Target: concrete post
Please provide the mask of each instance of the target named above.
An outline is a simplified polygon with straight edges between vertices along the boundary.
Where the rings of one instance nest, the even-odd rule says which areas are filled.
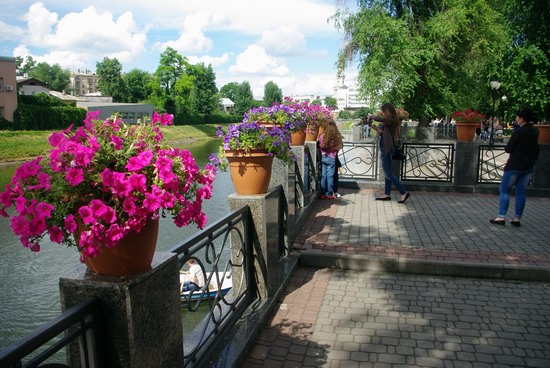
[[[278,197],[282,194],[279,186],[265,194],[255,195],[246,195],[232,194],[228,196],[230,210],[232,211],[247,205],[250,207],[254,226],[253,232],[254,262],[255,273],[257,280],[258,290],[260,297],[265,298],[272,297],[276,291],[278,286],[278,271],[279,251],[284,245],[282,230],[281,210]],[[236,232],[232,232],[231,237],[232,244],[240,244],[241,240]],[[235,285],[240,281],[240,275],[234,273],[233,278],[233,287],[239,290],[239,285]],[[240,247],[232,247],[232,259],[238,259],[237,254],[240,250]],[[240,228],[241,233],[244,230]]]
[[[479,145],[474,142],[456,142],[455,144],[454,181],[457,186],[472,186],[476,185],[477,179],[477,171],[478,151]]]
[[[179,269],[176,254],[156,251],[152,265],[152,270],[143,274],[118,277],[95,274],[82,265],[70,273],[60,278],[61,307],[64,311],[91,297],[98,298],[101,303],[103,322],[102,329],[106,339],[104,346],[107,350],[109,366],[114,368],[183,367],[183,337],[181,325],[181,304],[179,292]],[[80,367],[79,350],[71,349],[70,356],[71,366]]]

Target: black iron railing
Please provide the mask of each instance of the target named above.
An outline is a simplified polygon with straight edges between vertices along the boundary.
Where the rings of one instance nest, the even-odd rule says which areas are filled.
[[[378,145],[374,142],[362,142],[358,143],[354,142],[344,142],[344,148],[338,152],[338,157],[342,165],[339,176],[342,178],[359,179],[376,179],[378,170]]]
[[[101,335],[100,304],[98,299],[90,299],[65,311],[57,317],[6,348],[0,351],[0,368],[25,368],[54,366],[58,367],[69,366],[58,362],[54,363],[50,358],[74,342],[78,344],[80,354],[81,366],[85,368],[105,367],[107,363],[103,360],[105,356],[101,343],[102,339]]]
[[[488,145],[479,145],[477,184],[500,183],[502,178],[503,169],[509,156],[509,154],[504,151],[505,147],[504,146]]]
[[[256,296],[256,284],[254,280],[253,261],[253,223],[249,207],[245,206],[231,213],[190,238],[180,245],[174,247],[170,251],[177,254],[180,268],[184,267],[187,261],[192,258],[201,268],[206,281],[203,288],[192,292],[187,296],[182,296],[182,301],[190,312],[208,311],[200,324],[184,339],[184,363],[186,367],[201,366],[205,353],[210,344],[238,319]],[[231,277],[233,287],[229,293],[223,295],[221,288],[217,289],[213,296],[208,296],[211,290],[209,285],[214,284],[221,285],[224,279]]]
[[[453,173],[454,153],[455,149],[454,144],[420,143],[404,143],[404,149],[406,156],[406,160],[401,163],[401,180],[431,182],[453,182]]]

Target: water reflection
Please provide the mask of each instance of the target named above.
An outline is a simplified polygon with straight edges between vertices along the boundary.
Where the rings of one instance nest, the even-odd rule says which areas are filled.
[[[80,263],[77,250],[51,243],[45,243],[39,253],[33,253],[22,247],[17,237],[11,231],[8,220],[0,216],[0,281],[0,341],[0,350],[60,314],[59,277],[70,271]],[[219,219],[228,213],[229,209],[227,198],[234,190],[229,173],[219,173],[214,182],[213,198],[205,202],[203,208],[210,222]],[[176,228],[171,218],[161,219],[157,250],[164,252],[198,230],[194,225],[184,228]],[[211,153],[218,152],[218,141],[208,141],[184,144],[180,147],[190,150],[200,166],[204,165]],[[0,166],[0,187],[2,191],[12,177],[18,165]]]

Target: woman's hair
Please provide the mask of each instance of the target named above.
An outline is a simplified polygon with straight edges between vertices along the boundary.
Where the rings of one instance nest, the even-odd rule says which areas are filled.
[[[389,130],[391,134],[394,139],[397,135],[399,126],[399,121],[395,107],[391,103],[386,103],[382,105],[381,109],[384,114],[384,122],[386,126]]]
[[[325,149],[332,150],[330,151],[339,150],[342,146],[342,137],[334,121],[330,121],[325,127],[321,148]]]

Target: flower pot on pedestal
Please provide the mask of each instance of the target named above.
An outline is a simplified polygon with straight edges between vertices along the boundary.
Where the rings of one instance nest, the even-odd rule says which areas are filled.
[[[121,239],[118,245],[112,248],[103,247],[99,254],[94,257],[87,257],[84,262],[90,270],[100,274],[118,276],[137,274],[143,273],[150,270],[157,243],[159,224],[159,219],[153,220],[149,219],[146,224],[139,233],[131,232]]]
[[[457,136],[457,141],[462,142],[472,142],[474,138],[476,127],[480,124],[477,122],[456,122]]]
[[[267,192],[271,176],[273,157],[263,150],[253,150],[246,152],[243,150],[228,150],[224,152],[229,164],[231,178],[237,194],[246,195],[262,194]]]
[[[315,141],[317,140],[319,128],[317,127],[313,128],[306,128],[306,136],[305,140],[308,141]]]
[[[306,134],[305,130],[300,130],[302,131],[299,131],[291,133],[290,145],[295,146],[303,146],[306,140]]]

